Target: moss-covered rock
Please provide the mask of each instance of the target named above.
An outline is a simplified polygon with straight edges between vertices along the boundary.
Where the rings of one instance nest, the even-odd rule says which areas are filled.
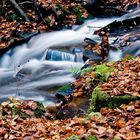
[[[21,117],[22,118],[36,117],[39,118],[44,114],[46,110],[42,103],[36,102],[37,106],[35,110],[29,109],[27,110],[33,113],[29,113],[33,115],[29,115],[28,112],[24,112],[22,109],[22,108],[14,106],[13,108],[12,106],[12,115],[17,115]]]
[[[43,104],[39,102],[37,102],[37,107],[34,112],[35,117],[39,118],[40,117],[44,114],[46,110]]]
[[[88,72],[92,72],[94,69],[94,67],[89,67],[82,69],[81,73],[82,75]]]
[[[100,65],[97,65],[95,69],[96,73],[96,78],[99,79],[104,80],[102,81],[107,81],[112,71],[113,73],[114,69],[111,67],[109,67],[104,64]]]
[[[2,108],[1,112],[2,116],[6,116],[9,115],[14,116],[18,116],[25,119],[28,118],[34,117],[39,118],[48,114],[49,115],[47,108],[46,109],[42,103],[30,100],[16,100],[12,98],[9,98],[9,101],[5,102],[2,103],[1,108]]]
[[[15,115],[22,117],[20,118],[29,118],[29,115],[27,113],[23,112],[18,108],[17,107],[13,107],[12,110],[12,115],[16,116]]]
[[[115,96],[111,96],[103,91],[98,87],[97,87],[93,90],[91,102],[89,110],[89,112],[95,111],[99,111],[99,109],[103,107],[114,108],[121,105],[122,104],[126,104],[132,101],[140,99],[139,97],[126,94],[124,95]]]
[[[66,140],[97,140],[96,136],[89,135],[85,137],[80,138],[82,137],[79,136],[76,136],[74,135],[70,137],[65,139]]]

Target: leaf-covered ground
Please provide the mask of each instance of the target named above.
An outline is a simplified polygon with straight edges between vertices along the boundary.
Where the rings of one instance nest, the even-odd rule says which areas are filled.
[[[1,0],[0,3],[0,36],[0,48],[4,48],[8,46],[14,42],[15,41],[20,40],[26,38],[28,33],[32,33],[36,31],[43,32],[53,30],[59,30],[63,28],[70,28],[72,25],[77,24],[82,24],[84,20],[93,14],[95,18],[96,15],[102,16],[102,14],[104,14],[114,16],[113,14],[119,15],[119,13],[124,12],[129,12],[130,9],[140,6],[140,4],[139,0],[129,0],[121,1],[123,0],[118,1],[114,0],[105,0],[93,1],[93,7],[89,5],[86,8],[82,5],[86,5],[89,1],[90,4],[90,0],[33,0],[35,1],[31,0],[26,1],[22,0],[15,0],[19,6],[23,11],[26,15],[29,20],[30,21],[25,21],[25,20],[20,14],[10,1],[11,0]]]
[[[1,8],[0,13],[0,46],[1,48],[9,46],[9,45],[15,41],[22,39],[27,35],[25,34],[31,33],[36,31],[43,32],[53,30],[59,30],[65,27],[66,26],[67,27],[71,26],[77,22],[80,22],[88,17],[88,12],[83,8],[79,2],[75,2],[75,1],[72,2],[68,0],[43,0],[31,1],[33,0],[25,1],[22,0],[16,1],[17,3],[22,9],[26,15],[28,17],[29,21],[25,21],[19,13],[9,1],[2,0],[0,3]]]
[[[111,96],[115,95],[130,94],[139,96],[140,88],[140,60],[138,56],[137,58],[131,60],[131,56],[129,61],[129,55],[128,58],[125,58],[118,62],[107,63],[103,65],[100,65],[100,68],[104,70],[99,70],[99,66],[94,65],[96,66],[89,68],[83,69],[83,73],[85,70],[85,73],[83,74],[81,79],[76,79],[78,80],[74,82],[73,85],[75,89],[74,96],[77,96],[83,94],[91,93],[92,89],[91,87],[95,87],[101,83],[100,88],[108,93],[110,93]],[[110,67],[115,70],[112,71],[114,72],[108,73],[108,68],[106,71],[105,69],[106,67]],[[109,81],[103,84],[101,84],[105,81]],[[99,75],[100,72],[100,74],[100,77],[96,77]],[[106,77],[110,76],[109,79]],[[101,75],[101,74],[105,74],[103,75]]]
[[[73,94],[80,91],[83,94],[90,94],[89,92],[85,92],[82,86],[83,83],[85,89],[90,87],[92,93],[95,86],[91,86],[97,79],[103,81],[98,83],[98,88],[108,94],[112,97],[116,97],[122,95],[129,95],[134,96],[139,98],[134,101],[132,101],[126,104],[122,104],[114,108],[107,106],[101,106],[97,113],[91,110],[83,117],[77,117],[61,120],[56,119],[44,108],[42,104],[32,101],[18,101],[11,99],[7,102],[2,103],[0,107],[0,138],[6,140],[15,139],[19,140],[26,139],[24,140],[32,139],[63,140],[67,138],[69,140],[78,140],[83,139],[92,140],[101,139],[111,140],[115,139],[120,140],[136,140],[140,139],[140,99],[139,101],[140,93],[140,57],[133,59],[129,57],[118,62],[108,63],[103,65],[99,65],[94,68],[83,71],[83,77],[79,80],[81,84]],[[94,105],[91,100],[91,106]],[[101,102],[97,102],[99,106]],[[102,68],[106,68],[103,70]]]
[[[90,105],[87,114],[80,117],[80,115],[66,119],[58,119],[55,113],[51,114],[42,104],[34,101],[20,101],[12,99],[0,105],[0,140],[35,140],[65,140],[63,139],[72,140],[81,140],[85,139],[90,140],[97,140],[95,139],[104,140],[140,140],[140,57],[135,58],[127,57],[118,62],[106,63],[98,65],[94,63],[91,67],[82,70],[80,78],[75,81],[72,85],[74,89],[73,95],[73,99],[81,97],[89,96],[90,100],[88,101]],[[67,27],[79,22],[81,23],[90,14],[81,5],[81,1],[65,0],[36,0],[37,7],[33,3],[33,1],[29,0],[30,1],[16,0],[16,1],[21,7],[27,15],[30,21],[31,22],[25,22],[9,1],[2,0],[0,3],[1,8],[0,11],[0,47],[6,47],[15,41],[21,40],[27,37],[27,33],[32,33],[36,31],[42,32],[52,30],[58,30],[65,26]],[[127,0],[123,1],[107,0],[103,6],[97,5],[103,10],[106,5],[105,12],[117,12],[117,9],[108,9],[112,6],[122,11],[129,11],[132,7],[139,6],[140,0]],[[118,43],[122,48],[133,43],[133,39],[139,40],[139,33],[139,32],[129,35],[129,34],[122,38],[122,43]],[[62,106],[62,115],[67,113],[67,111],[72,114],[71,110],[74,108],[73,103]],[[97,45],[94,51],[100,54],[100,46]],[[90,44],[87,49],[93,48]]]

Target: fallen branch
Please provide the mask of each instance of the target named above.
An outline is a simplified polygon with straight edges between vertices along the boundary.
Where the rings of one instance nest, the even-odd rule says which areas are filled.
[[[19,5],[28,4],[32,4],[32,2],[28,1],[23,1],[25,2],[20,2]]]
[[[10,0],[10,1],[15,8],[20,14],[22,17],[26,22],[30,22],[29,18],[27,16],[25,12],[24,14],[24,12],[21,8],[16,2],[15,0]]]

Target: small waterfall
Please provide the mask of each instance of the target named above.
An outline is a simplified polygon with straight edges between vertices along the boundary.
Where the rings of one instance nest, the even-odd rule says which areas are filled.
[[[57,61],[73,61],[74,63],[75,58],[74,54],[69,53],[56,50],[48,50],[46,54],[46,59],[45,57],[46,60]]]
[[[2,65],[1,63],[0,67],[14,68],[27,62],[32,59],[37,59],[41,60],[43,57],[46,50],[52,48],[58,48],[63,47],[80,45],[81,47],[84,43],[85,44],[84,40],[86,37],[91,38],[97,41],[100,41],[99,37],[96,35],[93,36],[94,29],[95,30],[96,30],[110,23],[115,19],[113,18],[111,19],[99,19],[91,20],[86,22],[81,26],[74,30],[68,30],[60,31],[49,33],[43,33],[32,38],[30,40],[27,44],[24,44],[20,46],[18,46],[11,50],[11,52],[9,55],[8,53],[1,58]]]
[[[85,44],[84,40],[87,36],[87,38],[95,39],[96,41],[100,41],[98,37],[93,35],[94,30],[98,27],[105,26],[99,24],[98,20],[92,20],[94,21],[87,22],[81,26],[76,29],[72,30],[66,30],[49,33],[43,33],[31,38],[29,42],[24,44],[20,46],[17,46],[5,53],[0,59],[0,102],[10,96],[15,96],[20,95],[19,97],[22,99],[32,99],[37,100],[43,102],[55,101],[54,95],[49,93],[49,89],[61,86],[74,81],[75,79],[74,74],[67,69],[74,69],[78,68],[79,69],[84,65],[83,61],[83,57],[82,48]],[[60,48],[75,48],[75,50],[66,52],[59,49]],[[109,23],[113,21],[110,19],[102,19],[102,23],[105,20]],[[81,48],[77,48],[77,46],[80,47]]]
[[[1,67],[6,66],[9,68],[13,68],[23,64],[27,62],[32,59],[36,59],[41,60],[44,55],[44,54],[47,49],[57,47],[57,48],[62,47],[76,45],[81,44],[81,46],[84,42],[84,39],[86,35],[85,34],[81,34],[74,31],[68,30],[66,31],[60,31],[52,33],[43,33],[45,34],[38,35],[34,37],[26,44],[24,44],[19,47],[20,46],[15,47],[12,51],[12,54],[7,54],[2,57],[1,60],[11,60],[9,61],[4,61]],[[10,59],[6,59],[9,57],[10,57]]]
[[[83,52],[81,48],[75,48],[74,50],[75,58],[75,62],[83,62]]]
[[[59,61],[66,61],[79,62],[83,62],[83,52],[81,48],[74,48],[72,53],[65,52],[56,50],[50,50],[50,49],[46,51],[45,56],[46,57],[42,60],[46,59],[44,60]]]

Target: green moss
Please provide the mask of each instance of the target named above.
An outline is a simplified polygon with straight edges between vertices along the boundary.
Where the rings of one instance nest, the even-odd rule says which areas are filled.
[[[37,103],[37,107],[35,111],[34,112],[34,113],[37,118],[41,117],[44,113],[46,109],[45,108],[42,103],[38,102]]]
[[[106,106],[106,104],[110,102],[109,99],[110,101],[110,96],[103,91],[102,91],[97,87],[96,87],[93,92],[92,95],[91,103],[90,107],[89,111],[90,109],[90,112],[98,110],[101,106]],[[108,106],[111,106],[109,103]]]
[[[70,137],[65,139],[66,140],[84,140],[82,139],[87,140],[97,140],[96,136],[89,135],[89,136],[82,138],[80,136],[76,136],[74,135]]]
[[[87,113],[86,119],[92,119],[90,118],[94,117],[100,118],[101,117],[101,113],[99,112],[92,112],[88,114]]]
[[[81,140],[80,136],[77,136],[74,135],[70,136],[71,137],[64,139],[67,140]]]
[[[87,136],[86,140],[98,140],[96,136],[88,135],[90,136]]]
[[[82,75],[88,72],[92,72],[94,69],[94,67],[87,67],[89,68],[84,68],[81,72]]]
[[[81,72],[81,68],[68,68],[67,71],[74,74],[77,74]]]
[[[68,90],[71,90],[72,86],[71,88],[71,84],[67,84],[61,87],[56,91],[60,92],[64,92]]]
[[[120,60],[120,61],[124,61],[133,60],[135,58],[133,56],[129,55],[125,57]]]
[[[68,72],[75,73],[81,73],[81,75],[85,74],[86,73],[90,73],[94,71],[96,74],[96,78],[103,81],[107,81],[112,71],[113,73],[114,69],[114,68],[106,66],[105,64],[101,64],[103,65],[98,65],[94,67],[90,67],[82,69],[82,70],[78,68],[79,69],[75,68],[72,68],[68,69]]]
[[[94,67],[91,67],[83,69],[81,72],[82,75],[88,72],[91,73],[89,72],[95,71],[96,75],[96,78],[103,81],[107,81],[112,71],[113,72],[115,69],[114,68],[106,66],[105,64],[101,64],[103,65],[98,65]]]
[[[108,94],[101,90],[100,89],[99,87],[96,87],[93,92],[92,95],[91,103],[90,105],[89,112],[95,111],[99,111],[101,107],[102,108],[103,107],[114,108],[121,105],[122,104],[126,104],[132,101],[137,100],[140,98],[136,96],[127,95],[129,94],[123,95],[121,95],[112,97]]]
[[[99,79],[104,80],[102,81],[107,81],[112,71],[113,73],[114,69],[111,67],[109,67],[104,64],[100,65],[97,65],[95,69],[96,73],[96,78]]]
[[[77,21],[81,21],[84,20],[83,14],[80,9],[81,9],[81,6],[79,6],[75,7],[72,11],[71,10],[72,14],[76,15],[77,19]]]
[[[21,117],[22,118],[28,118],[30,116],[20,110],[19,108],[15,107],[12,108],[12,113],[13,115],[17,115]]]
[[[42,103],[37,102],[37,107],[33,112],[35,117],[39,118],[40,117],[44,114],[45,110],[46,110]],[[20,108],[14,107],[12,109],[12,113],[13,115],[17,115],[21,117],[22,118],[26,118],[31,117],[29,115],[24,112],[22,112]]]
[[[126,104],[132,101],[139,100],[140,98],[136,96],[129,95],[125,94],[127,95],[121,95],[123,96],[119,95],[121,96],[115,96],[111,99],[113,99],[112,102],[113,107],[115,107],[119,106],[123,104]]]

